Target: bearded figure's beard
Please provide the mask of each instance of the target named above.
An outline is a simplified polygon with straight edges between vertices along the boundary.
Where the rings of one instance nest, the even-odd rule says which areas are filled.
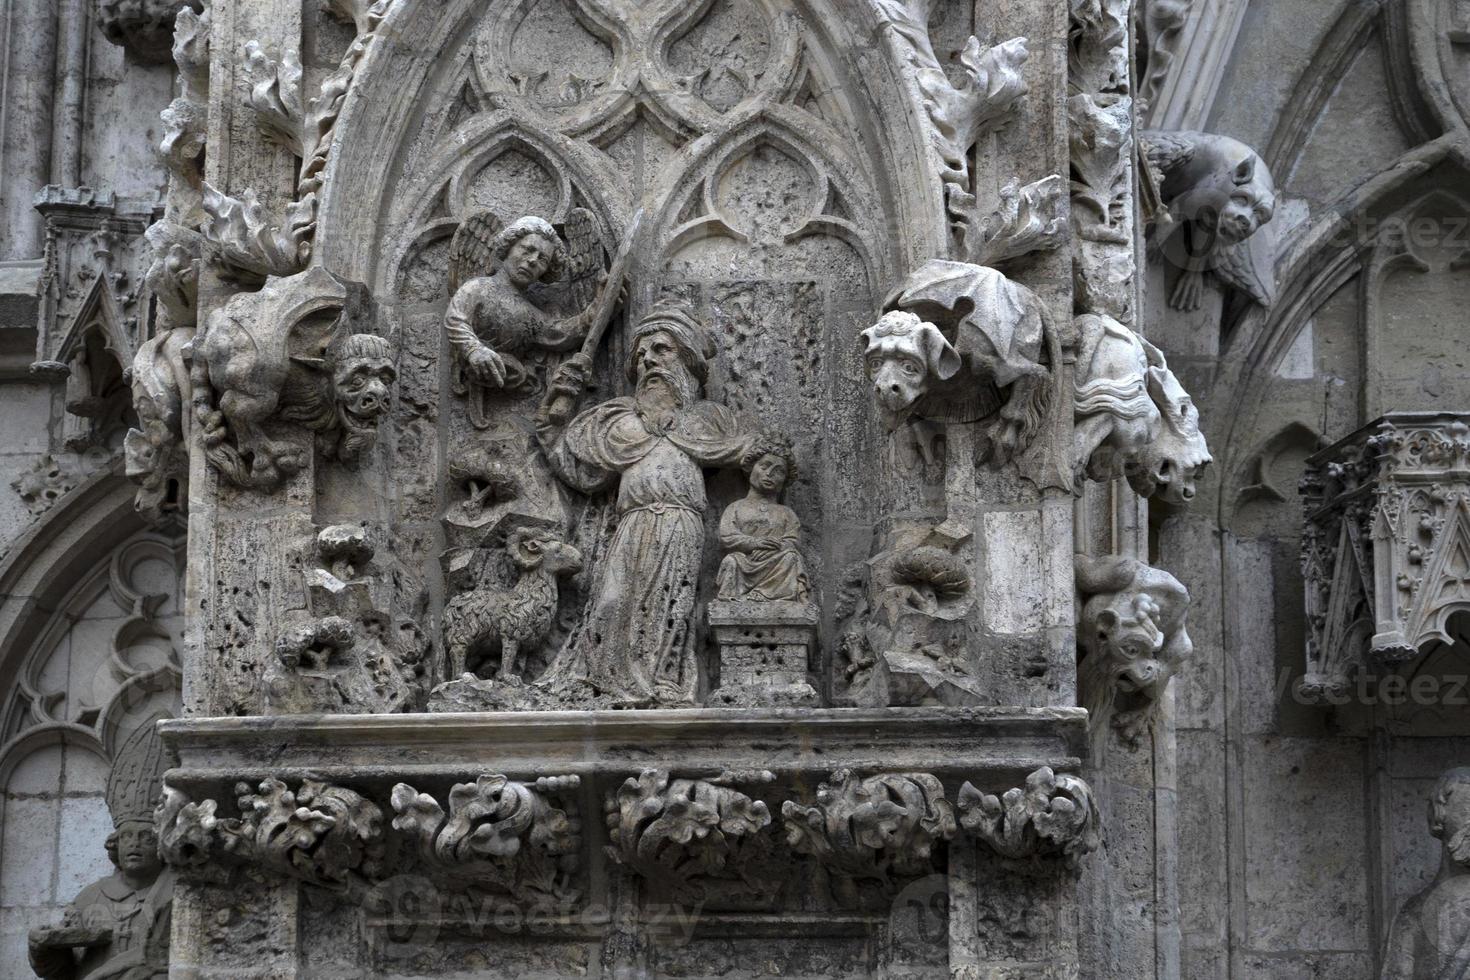
[[[655,407],[685,407],[697,401],[699,396],[699,384],[688,371],[671,371],[660,368],[651,368],[639,375],[636,396],[639,402]],[[666,406],[657,404],[666,399],[670,404]]]

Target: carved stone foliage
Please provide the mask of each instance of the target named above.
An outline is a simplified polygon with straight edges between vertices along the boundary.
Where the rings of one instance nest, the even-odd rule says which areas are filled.
[[[98,23],[108,40],[125,48],[142,63],[161,64],[167,62],[174,31],[175,18],[186,10],[197,13],[204,7],[204,0],[96,0],[96,14]]]
[[[1452,642],[1447,621],[1470,606],[1470,429],[1461,416],[1447,413],[1391,413],[1309,458],[1302,486],[1305,509],[1302,549],[1308,623],[1307,672],[1299,687],[1303,695],[1327,703],[1341,703],[1353,674],[1362,669],[1408,662],[1433,641]]]
[[[1149,131],[1143,134],[1149,166],[1155,170],[1162,209],[1151,239],[1151,252],[1178,272],[1169,300],[1171,308],[1188,311],[1200,308],[1206,281],[1217,281],[1257,304],[1269,307],[1275,296],[1275,251],[1271,234],[1258,234],[1274,217],[1277,202],[1275,181],[1265,163],[1252,148],[1232,138],[1206,133]]]
[[[1014,178],[1001,189],[999,208],[984,219],[978,228],[978,241],[972,250],[971,260],[979,265],[995,266],[1030,253],[1056,249],[1066,240],[1068,229],[1068,203],[1067,182],[1057,175],[1023,186]]]
[[[978,423],[976,460],[999,466],[1016,459],[1025,475],[1044,485],[1059,479],[1053,449],[1040,435],[1059,405],[1060,335],[1045,304],[1028,288],[985,266],[932,259],[910,275],[888,296],[885,318],[861,335],[866,345],[865,363],[889,431],[911,422]]]
[[[1057,775],[1047,766],[1027,776],[1024,788],[1012,788],[999,797],[985,794],[967,782],[961,788],[958,799],[960,825],[968,833],[1004,857],[1016,859],[1050,855],[1062,856],[1070,868],[1077,868],[1082,858],[1098,848],[1101,841],[1101,814],[1091,789],[1085,781],[1073,775]]]
[[[757,893],[775,888],[775,882],[757,880],[752,876],[769,852],[770,840],[763,832],[772,823],[767,803],[753,799],[735,787],[769,784],[775,778],[770,772],[726,773],[712,780],[673,778],[663,770],[646,770],[637,777],[630,777],[606,800],[606,817],[610,843],[606,850],[609,857],[651,883],[669,889],[676,898],[701,903],[710,889],[728,881],[742,882]]]
[[[1084,701],[1097,725],[1109,720],[1125,742],[1135,746],[1151,727],[1168,684],[1192,652],[1192,644],[1185,628],[1190,595],[1174,576],[1135,559],[1118,556],[1095,558],[1079,554],[1075,559],[1077,596],[1080,607],[1076,630],[1083,657],[1078,673]]]
[[[182,872],[201,874],[217,873],[221,864],[250,864],[269,872],[327,888],[343,888],[376,874],[383,852],[383,810],[354,791],[315,780],[304,780],[294,791],[279,779],[267,778],[254,793],[246,783],[236,785],[239,818],[220,818],[216,800],[192,801],[185,792],[165,782],[163,798],[155,814],[160,853],[168,864]]]
[[[1170,370],[1162,352],[1111,317],[1085,314],[1074,321],[1079,340],[1075,383],[1074,473],[1103,482],[1125,475],[1136,492],[1174,504],[1187,504],[1195,497],[1197,480],[1212,461],[1193,402]]]
[[[175,180],[174,193],[181,194],[187,189],[190,204],[196,205],[203,185],[203,157],[207,141],[210,37],[212,24],[210,8],[198,13],[191,9],[180,10],[173,33],[172,55],[180,79],[180,93],[160,115],[165,129],[159,151]],[[188,227],[190,207],[179,208],[181,227]]]
[[[447,794],[448,812],[435,798],[401,782],[392,789],[393,827],[407,838],[419,869],[443,881],[504,893],[520,902],[569,901],[580,893],[574,877],[581,863],[581,823],[574,796],[579,784],[578,776],[542,777],[531,783],[512,781],[503,776],[485,774],[473,783],[455,784]]]
[[[283,423],[293,423],[315,436],[315,448],[325,457],[354,466],[373,450],[379,422],[387,412],[396,375],[394,352],[387,340],[366,331],[369,303],[364,286],[344,282],[319,267],[291,278],[271,280],[260,292],[237,294],[212,314],[196,341],[192,375],[195,421],[201,426],[206,457],[225,478],[242,487],[270,492],[308,465],[311,448],[302,446],[296,433],[279,433]]]
[[[787,841],[795,852],[812,856],[832,877],[837,899],[845,905],[857,904],[859,881],[874,881],[887,888],[898,879],[931,873],[936,848],[953,837],[957,829],[953,806],[945,799],[943,785],[930,774],[883,774],[861,779],[849,770],[840,770],[818,788],[816,804],[809,807],[788,799],[782,809]]]
[[[929,24],[934,0],[873,0],[890,27],[893,43],[900,58],[910,66],[913,82],[932,128],[933,146],[940,161],[946,207],[957,230],[967,235],[969,211],[973,209],[975,197],[969,162],[971,152],[981,136],[1004,125],[1019,99],[1030,90],[1021,71],[1029,56],[1027,39],[1018,37],[988,48],[972,35],[960,55],[961,81],[953,83],[939,62],[930,39]]]
[[[309,97],[302,91],[303,73],[297,52],[271,52],[254,40],[246,45],[244,64],[250,87],[247,103],[254,110],[263,135],[301,160],[293,199],[278,210],[262,203],[253,189],[244,190],[237,199],[203,181],[200,204],[207,218],[200,227],[208,243],[208,256],[226,277],[253,286],[271,277],[288,277],[305,270],[312,254],[318,207],[335,126],[354,80],[395,0],[378,0],[369,4],[347,0],[327,4],[327,9],[353,25],[358,33],[336,70],[327,75],[316,93]],[[176,129],[187,130],[188,106],[171,106],[170,142]]]

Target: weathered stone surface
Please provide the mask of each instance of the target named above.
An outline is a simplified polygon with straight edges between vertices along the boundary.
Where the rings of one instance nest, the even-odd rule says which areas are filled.
[[[1242,0],[311,0],[8,0],[0,161],[0,506],[0,976],[26,973],[30,929],[42,973],[82,977],[123,945],[131,972],[239,978],[420,975],[1059,978],[1371,977],[1408,948],[1407,972],[1456,973],[1413,901],[1447,867],[1420,811],[1467,755],[1456,421],[1465,410],[1467,14],[1458,0],[1255,5]],[[184,755],[161,814],[168,869],[150,880],[145,831],[121,830],[117,876],[106,865],[108,777],[128,774],[135,733],[181,713],[166,729]],[[1312,456],[1378,418],[1434,413],[1369,482],[1403,492],[1360,528],[1362,460],[1319,456],[1307,522],[1295,490]],[[76,910],[114,907],[126,923],[104,936]]]

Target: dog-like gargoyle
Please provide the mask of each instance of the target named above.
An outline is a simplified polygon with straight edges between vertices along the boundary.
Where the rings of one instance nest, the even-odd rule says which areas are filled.
[[[196,342],[192,377],[196,416],[207,458],[231,483],[269,493],[308,464],[310,448],[288,430],[294,425],[315,434],[315,447],[324,457],[354,466],[375,447],[378,424],[389,409],[396,373],[392,344],[366,330],[372,316],[367,288],[316,267],[289,278],[271,278],[260,292],[238,294],[211,315]]]

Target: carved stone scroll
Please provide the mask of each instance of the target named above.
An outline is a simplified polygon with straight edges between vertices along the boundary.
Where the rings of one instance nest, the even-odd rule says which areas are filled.
[[[833,877],[839,900],[852,905],[857,901],[857,882],[867,880],[889,887],[898,879],[930,872],[936,848],[953,837],[957,828],[953,807],[945,798],[942,783],[931,774],[884,774],[861,779],[849,770],[840,770],[819,787],[815,805],[809,806],[788,799],[781,809],[788,843],[794,851],[814,857]]]
[[[1101,841],[1101,815],[1092,791],[1086,782],[1076,776],[1055,774],[1051,768],[1043,767],[1027,777],[1024,788],[1012,788],[999,797],[983,793],[967,782],[962,786],[959,796],[960,825],[967,832],[1002,856],[1015,859],[1054,855],[1062,856],[1070,868],[1077,868],[1084,856],[1097,849]]]
[[[519,900],[567,899],[577,893],[572,878],[580,866],[581,822],[573,799],[580,782],[576,776],[538,778],[534,783],[523,783],[487,773],[472,783],[457,784],[449,791],[447,810],[432,796],[400,782],[392,790],[393,828],[409,837],[420,867],[443,880],[499,890]]]
[[[713,881],[724,878],[740,878],[747,872],[747,864],[761,855],[770,843],[762,833],[772,822],[767,805],[734,788],[738,784],[766,784],[775,778],[770,772],[728,773],[714,780],[672,779],[667,771],[646,770],[637,777],[630,777],[607,799],[606,814],[610,845],[606,848],[608,856],[648,880],[670,888],[678,897],[700,902]]]
[[[182,870],[199,870],[219,861],[246,863],[311,884],[332,888],[344,887],[360,877],[372,877],[383,854],[383,816],[380,808],[352,790],[308,779],[294,791],[278,778],[262,780],[256,793],[244,782],[236,786],[240,818],[220,818],[216,800],[195,801],[165,781],[163,801],[155,814],[160,852],[168,864]]]

